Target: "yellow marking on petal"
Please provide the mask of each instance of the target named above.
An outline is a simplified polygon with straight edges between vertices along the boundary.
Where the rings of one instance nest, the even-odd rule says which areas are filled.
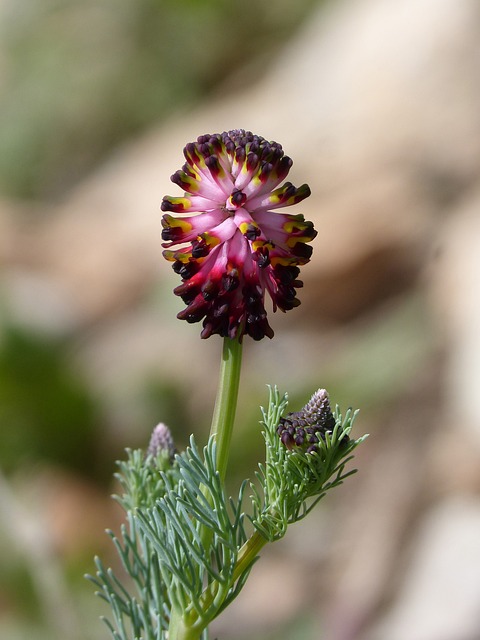
[[[252,178],[251,182],[255,187],[259,187],[263,184],[259,177],[259,173],[258,173]]]
[[[283,229],[289,234],[293,233],[295,231],[300,231],[304,230],[310,226],[308,222],[305,222],[303,216],[298,216],[300,217],[295,216],[286,221],[283,225]]]
[[[172,262],[176,260],[175,256],[175,252],[170,250],[164,250],[162,254],[165,259]]]
[[[252,242],[252,248],[255,252],[259,249],[264,247],[268,249],[269,251],[275,248],[275,244],[271,242],[260,239],[257,239]]]
[[[168,200],[169,203],[174,206],[181,205],[185,211],[186,210],[189,209],[191,205],[191,201],[189,198],[185,197],[169,197]]]
[[[245,221],[246,222],[242,222],[239,226],[239,229],[243,235],[252,230],[252,228],[257,229],[259,228],[257,224],[253,222],[249,222]]]
[[[282,201],[281,198],[273,193],[271,193],[268,199],[269,205],[272,206],[273,206],[281,202]]]
[[[189,164],[189,168],[194,171],[196,170],[195,167],[199,167],[203,169],[206,167],[205,159],[203,155],[199,153],[195,153],[195,154],[188,153],[188,159],[191,161],[187,164]]]
[[[221,163],[219,161],[218,164],[218,169],[217,178],[220,179],[224,179],[226,175],[226,173]]]
[[[204,240],[209,247],[214,247],[221,243],[222,241],[218,237],[207,232],[205,232],[198,237],[200,237]]]
[[[298,264],[298,259],[295,257],[288,257],[275,256],[271,257],[271,263],[272,267],[274,267],[278,265],[286,266],[290,266]]]
[[[194,166],[189,165],[189,173],[184,175],[188,175],[192,180],[198,181],[196,182],[201,182],[202,178],[202,175],[198,169],[196,165]]]
[[[186,251],[182,251],[164,250],[163,253],[164,258],[170,261],[178,261],[184,263],[182,264],[186,264],[191,261],[192,256],[191,254],[191,250]]]
[[[168,220],[167,221],[169,226],[172,227],[177,227],[181,228],[183,232],[187,232],[192,230],[193,226],[193,225],[186,220],[179,218],[175,218],[172,216],[168,216]]]
[[[178,186],[184,187],[185,184],[188,188],[186,191],[195,193],[199,191],[201,186],[200,184],[201,180],[201,177],[193,177],[183,171],[179,176],[179,182],[175,183],[180,185]]]
[[[311,242],[312,238],[309,236],[293,236],[288,239],[286,243],[288,247],[292,248],[298,243],[304,243]]]

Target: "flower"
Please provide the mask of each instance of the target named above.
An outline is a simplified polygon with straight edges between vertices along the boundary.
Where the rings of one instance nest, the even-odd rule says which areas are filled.
[[[295,290],[304,284],[298,279],[300,265],[308,263],[313,249],[306,244],[316,236],[313,224],[300,215],[278,213],[273,210],[298,203],[310,195],[310,188],[305,184],[296,189],[289,181],[280,186],[292,166],[292,160],[284,154],[281,145],[240,129],[213,135],[201,135],[196,142],[187,144],[184,150],[186,162],[170,179],[185,191],[183,197],[164,196],[161,209],[166,213],[162,217],[164,257],[173,263],[173,270],[182,277],[182,283],[173,290],[188,306],[176,316],[191,323],[203,321],[202,339],[215,334],[241,340],[246,333],[256,340],[273,337],[274,333],[268,322],[264,304],[266,291],[273,300],[273,312],[278,308],[285,312],[299,305]]]
[[[319,389],[312,396],[306,405],[299,412],[292,412],[281,418],[276,430],[283,444],[290,450],[295,449],[311,453],[318,450],[319,437],[324,439],[325,433],[331,433],[335,426],[335,419],[332,413],[328,394],[325,389]]]

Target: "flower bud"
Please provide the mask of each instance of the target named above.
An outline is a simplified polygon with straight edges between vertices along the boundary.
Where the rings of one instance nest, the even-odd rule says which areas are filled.
[[[164,451],[167,456],[172,463],[176,450],[176,449],[172,435],[168,427],[163,423],[159,423],[154,429],[151,436],[147,451],[147,456],[156,457]]]
[[[299,450],[310,453],[318,450],[319,437],[324,439],[326,433],[331,433],[335,426],[335,419],[331,410],[328,392],[324,389],[320,389],[315,392],[307,403],[300,411],[287,413],[287,416],[281,418],[277,429],[277,433],[281,439],[282,443],[290,450]]]

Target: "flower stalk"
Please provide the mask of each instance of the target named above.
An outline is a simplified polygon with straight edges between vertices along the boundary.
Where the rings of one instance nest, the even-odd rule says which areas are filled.
[[[221,481],[225,479],[226,472],[237,404],[242,358],[242,345],[238,339],[224,338],[218,388],[210,432],[210,436],[215,438],[217,445],[217,466]]]
[[[193,627],[187,627],[181,613],[176,610],[173,610],[168,630],[168,640],[199,640],[202,632]]]
[[[240,575],[255,561],[263,547],[267,544],[268,540],[257,531],[256,530],[239,551],[237,562],[233,575],[233,581],[237,580]]]

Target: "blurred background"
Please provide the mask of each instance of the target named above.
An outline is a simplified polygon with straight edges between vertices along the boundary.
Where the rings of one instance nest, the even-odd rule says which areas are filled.
[[[212,636],[228,640],[478,640],[480,636],[480,88],[480,6],[477,0],[241,0],[4,0],[0,5],[0,454],[0,637],[12,640],[98,640],[109,637],[98,616],[107,612],[82,574],[94,571],[93,554],[117,563],[104,528],[118,526],[122,515],[111,499],[115,462],[127,447],[145,447],[157,421],[168,422],[181,448],[191,432],[206,437],[214,399],[221,340],[199,340],[199,328],[174,319],[183,304],[170,293],[178,279],[161,256],[160,205],[163,194],[178,195],[168,177],[182,165],[182,147],[202,133],[244,128],[281,143],[295,163],[290,176],[294,184],[310,183],[313,195],[298,208],[318,229],[312,262],[304,269],[300,309],[272,317],[274,341],[246,342],[238,421],[232,457],[232,486],[253,473],[261,452],[258,405],[267,402],[267,382],[289,392],[291,410],[298,410],[319,386],[329,389],[333,405],[361,408],[354,435],[371,434],[355,458],[359,473],[325,499],[314,514],[265,552],[240,598],[212,627]]]

